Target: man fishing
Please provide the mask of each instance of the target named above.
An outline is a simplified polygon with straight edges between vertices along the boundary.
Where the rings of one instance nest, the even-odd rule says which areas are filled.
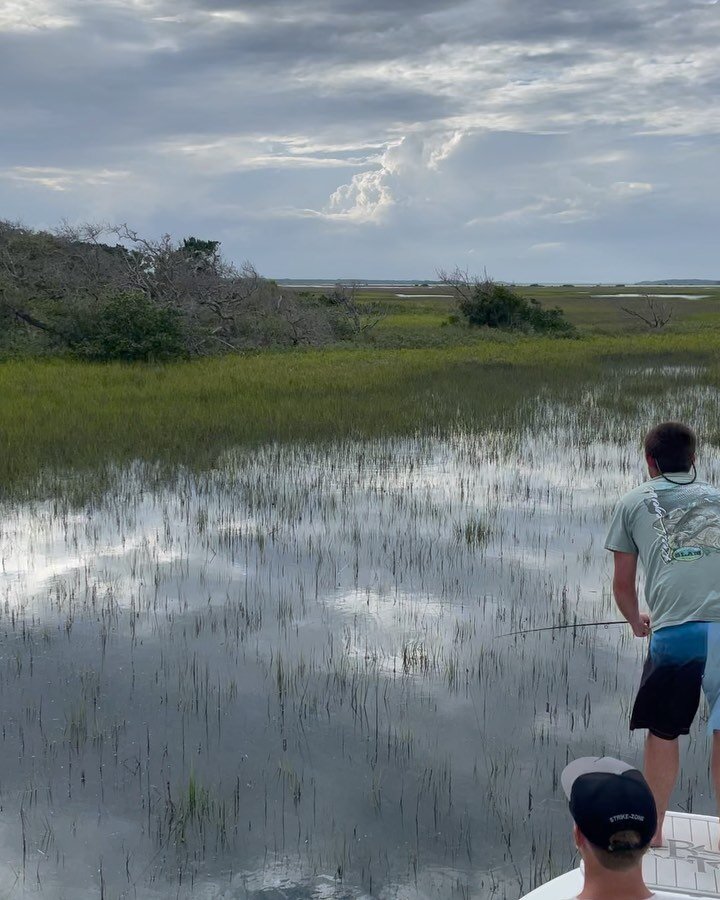
[[[697,478],[695,464],[696,436],[687,425],[670,421],[651,428],[643,443],[649,480],[630,491],[618,502],[605,545],[614,555],[613,593],[618,607],[637,637],[650,636],[649,649],[631,716],[630,729],[647,729],[643,770],[655,798],[659,820],[651,846],[661,846],[663,820],[679,770],[679,735],[689,733],[703,688],[709,704],[708,732],[712,735],[712,778],[717,802],[720,795],[720,491]],[[644,597],[651,614],[640,613],[636,583],[638,558],[644,574]]]

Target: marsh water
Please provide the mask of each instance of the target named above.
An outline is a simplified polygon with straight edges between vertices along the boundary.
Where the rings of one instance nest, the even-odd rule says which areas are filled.
[[[574,627],[518,634],[510,632],[615,619],[603,536],[616,497],[642,478],[638,436],[654,419],[689,418],[703,434],[714,429],[718,396],[698,368],[609,369],[565,402],[562,391],[535,387],[499,424],[472,423],[451,433],[318,444],[290,444],[226,451],[209,473],[178,469],[168,479],[141,463],[113,471],[104,488],[79,501],[60,495],[24,502],[7,500],[0,509],[0,699],[2,710],[0,789],[0,895],[81,898],[516,897],[573,864],[567,811],[558,786],[560,769],[572,756],[609,753],[639,762],[641,738],[630,734],[626,722],[645,647],[625,626]],[[686,743],[674,806],[709,813],[707,743],[700,722]],[[719,475],[716,453],[706,447],[699,460],[703,477]]]

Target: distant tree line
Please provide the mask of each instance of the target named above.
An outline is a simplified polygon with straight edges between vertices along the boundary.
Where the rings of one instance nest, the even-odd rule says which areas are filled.
[[[61,351],[92,359],[162,359],[262,347],[317,346],[358,337],[371,323],[365,308],[357,303],[354,292],[338,289],[328,296],[301,295],[260,276],[249,262],[238,268],[223,258],[218,241],[190,237],[177,241],[166,235],[156,241],[142,236],[127,225],[100,225],[66,226],[52,232],[33,230],[14,223],[0,221],[0,345],[39,351]]]

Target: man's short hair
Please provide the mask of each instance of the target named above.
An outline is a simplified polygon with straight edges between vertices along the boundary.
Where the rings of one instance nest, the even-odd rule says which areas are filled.
[[[653,459],[661,473],[680,472],[690,471],[693,463],[696,446],[696,436],[692,429],[680,422],[666,422],[655,426],[647,434],[644,441],[645,454]]]
[[[648,843],[644,841],[639,831],[627,830],[613,834],[610,841],[610,845],[613,849],[604,849],[589,841],[591,849],[599,863],[604,868],[615,871],[627,871],[637,866],[648,849]]]

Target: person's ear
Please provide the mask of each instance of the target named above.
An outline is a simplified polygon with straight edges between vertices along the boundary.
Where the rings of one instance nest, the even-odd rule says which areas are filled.
[[[580,849],[581,844],[584,839],[584,837],[580,831],[575,823],[573,823],[573,836],[576,847]]]

